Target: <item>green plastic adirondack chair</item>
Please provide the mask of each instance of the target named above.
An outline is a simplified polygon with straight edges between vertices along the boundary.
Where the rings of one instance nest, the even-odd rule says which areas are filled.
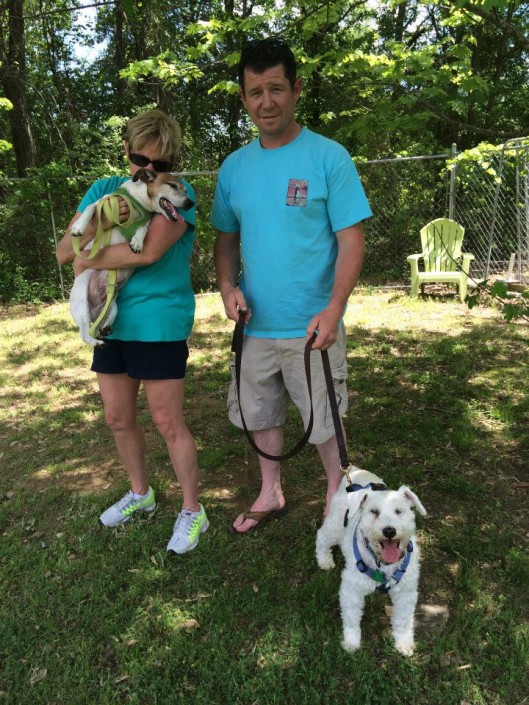
[[[416,298],[420,284],[422,291],[424,283],[436,282],[454,284],[458,286],[461,301],[465,300],[467,294],[469,266],[475,255],[461,252],[465,229],[455,221],[445,218],[441,218],[432,221],[420,230],[422,249],[422,253],[408,256],[406,260],[410,263],[411,271],[411,296]],[[424,271],[419,271],[419,262],[422,258],[424,265]]]

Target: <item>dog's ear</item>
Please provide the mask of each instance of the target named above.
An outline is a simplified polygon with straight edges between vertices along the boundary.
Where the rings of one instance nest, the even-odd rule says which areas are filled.
[[[349,512],[351,516],[361,509],[362,509],[365,502],[371,490],[357,490],[357,491],[348,493],[347,497]]]
[[[147,184],[155,180],[155,175],[150,171],[146,169],[142,168],[137,171],[132,177],[132,181],[135,182],[139,180]]]
[[[417,510],[422,516],[426,516],[427,514],[426,510],[421,502],[417,496],[410,488],[406,486],[402,486],[399,491],[411,504],[413,508]]]

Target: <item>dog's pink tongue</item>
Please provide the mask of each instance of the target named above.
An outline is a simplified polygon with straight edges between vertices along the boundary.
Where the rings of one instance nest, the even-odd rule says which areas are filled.
[[[382,543],[382,557],[384,561],[389,564],[397,562],[400,558],[400,551],[399,546],[397,541],[393,540],[387,540]]]
[[[162,197],[159,201],[160,207],[164,210],[168,217],[170,221],[182,223],[184,219],[183,217],[168,199]]]

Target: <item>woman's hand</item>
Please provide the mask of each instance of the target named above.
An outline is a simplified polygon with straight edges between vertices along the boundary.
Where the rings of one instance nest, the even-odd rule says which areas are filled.
[[[73,269],[75,277],[79,276],[82,272],[91,267],[88,258],[89,251],[84,250],[80,252],[80,254],[74,258],[73,263]]]

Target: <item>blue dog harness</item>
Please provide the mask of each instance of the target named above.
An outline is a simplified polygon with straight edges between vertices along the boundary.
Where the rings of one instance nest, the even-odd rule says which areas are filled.
[[[379,584],[375,591],[386,593],[393,587],[398,584],[404,575],[411,559],[411,555],[414,549],[411,539],[407,546],[404,558],[401,564],[393,573],[389,578],[380,568],[380,562],[375,555],[369,544],[368,540],[364,536],[365,545],[370,554],[373,558],[377,566],[375,571],[367,565],[362,558],[359,549],[357,539],[357,526],[353,535],[353,544],[352,542],[354,556],[356,560],[356,565],[360,573],[365,574]]]

